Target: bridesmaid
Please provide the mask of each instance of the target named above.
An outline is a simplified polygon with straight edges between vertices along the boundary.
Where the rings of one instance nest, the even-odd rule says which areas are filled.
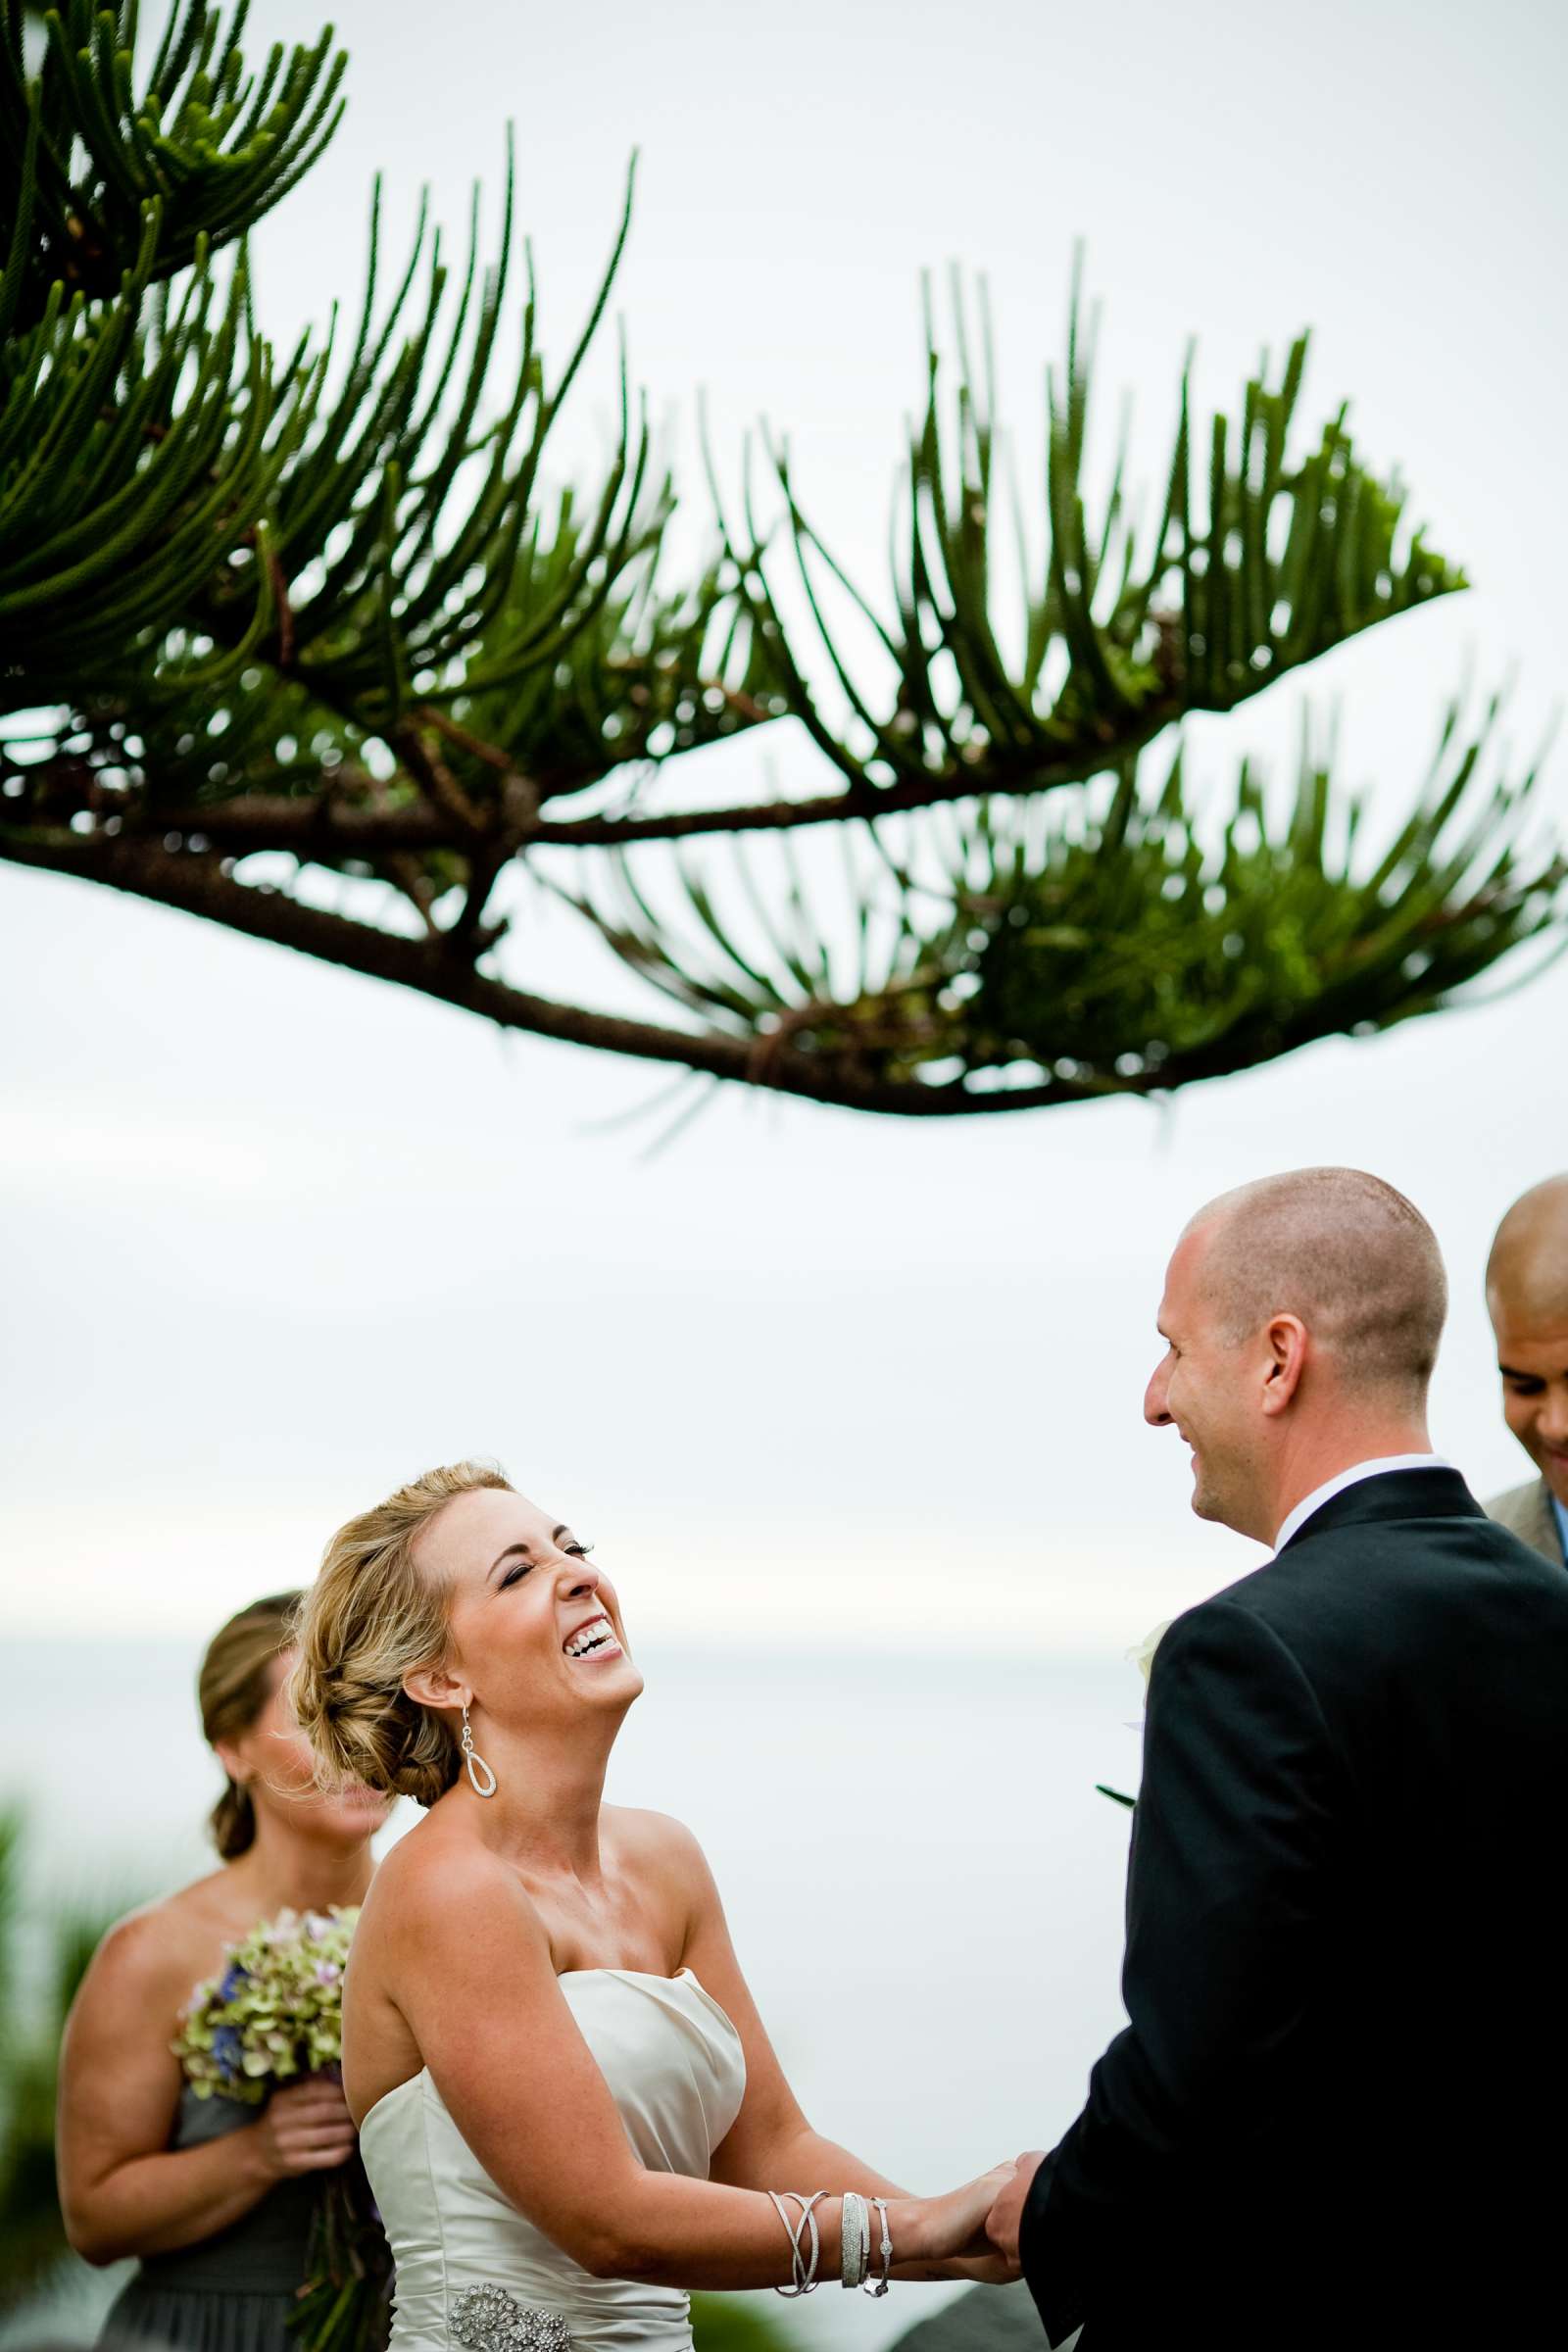
[[[136,2256],[140,2263],[106,2322],[106,2338],[143,2337],[203,2352],[295,2352],[285,2324],[305,2274],[307,2241],[320,2175],[354,2156],[357,2136],[338,2082],[321,2076],[282,2086],[262,2108],[191,2092],[170,2046],[193,1986],[220,1971],[226,1946],[277,1912],[360,1904],[371,1881],[370,1838],[386,1817],[388,1799],[357,1786],[324,1795],[285,1697],[296,1592],[257,1600],[221,1627],[204,1656],[197,1687],[204,1733],[224,1770],[226,1784],[210,1819],[221,1868],[118,1923],[94,1956],[69,2020],[62,2053],[58,2149],[62,2208],[71,2244],[95,2266]]]

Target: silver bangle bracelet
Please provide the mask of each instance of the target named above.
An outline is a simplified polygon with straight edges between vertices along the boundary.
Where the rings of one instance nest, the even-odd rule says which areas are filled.
[[[800,2192],[776,2192],[768,2189],[767,2194],[775,2207],[791,2243],[793,2284],[777,2285],[774,2291],[788,2299],[812,2292],[816,2284],[820,2251],[819,2230],[812,2208],[826,2192],[819,2190],[804,2197]],[[785,2210],[784,2198],[790,2198],[800,2209],[800,2219],[793,2224]],[[808,2258],[802,2250],[802,2234],[808,2234],[809,2251]]]
[[[849,2291],[860,2286],[868,2276],[870,2257],[870,2238],[867,2201],[857,2192],[846,2191],[842,2199],[841,2241],[841,2285]]]
[[[893,2256],[893,2249],[888,2221],[888,2200],[881,2198],[873,2198],[868,2202],[877,2208],[880,2218],[880,2242],[878,2250],[881,2258],[881,2274],[876,2282],[864,2284],[862,2291],[874,2297],[882,2297],[888,2293]],[[869,2251],[866,2264],[869,2269]]]

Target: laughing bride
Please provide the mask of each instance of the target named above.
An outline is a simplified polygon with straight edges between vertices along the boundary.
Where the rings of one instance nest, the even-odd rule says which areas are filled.
[[[686,2288],[807,2290],[819,2277],[878,2292],[889,2278],[996,2276],[983,2222],[1010,2165],[939,2198],[914,2198],[809,2126],[791,2092],[741,1974],[708,1864],[691,1833],[665,1816],[603,1803],[605,1769],[621,1721],[642,1689],[613,1589],[573,1534],[513,1490],[494,1467],[466,1463],[428,1473],[338,1531],[303,1610],[292,1699],[325,1773],[416,1797],[427,1815],[381,1864],[357,1931],[345,2000],[344,2087],[397,2268],[393,2351],[676,2352],[691,2344]],[[859,1797],[820,1836],[861,1835]]]

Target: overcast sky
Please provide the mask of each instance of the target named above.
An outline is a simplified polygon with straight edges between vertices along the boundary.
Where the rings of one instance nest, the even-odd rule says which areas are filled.
[[[335,1521],[431,1461],[482,1450],[602,1546],[636,1631],[832,1641],[851,1615],[892,1641],[1117,1646],[1251,1563],[1249,1546],[1190,1519],[1184,1452],[1139,1421],[1164,1256],[1192,1207],[1238,1180],[1307,1161],[1352,1160],[1406,1188],[1437,1224],[1456,1287],[1434,1435],[1487,1492],[1526,1471],[1499,1422],[1479,1290],[1491,1228],[1515,1192],[1568,1158],[1562,1077],[1568,965],[1510,1001],[1190,1092],[1164,1113],[1132,1103],[926,1128],[724,1095],[661,1157],[641,1156],[653,1129],[606,1127],[661,1084],[646,1068],[493,1034],[458,1013],[80,885],[0,868],[5,1031],[0,1184],[8,1255],[0,1543],[20,1626],[197,1632],[257,1592],[305,1578]],[[728,477],[760,414],[790,431],[800,488],[833,543],[877,587],[903,419],[921,395],[918,273],[956,260],[990,276],[1006,408],[1025,453],[1039,442],[1041,369],[1056,353],[1075,238],[1105,309],[1100,397],[1133,392],[1148,478],[1164,461],[1184,342],[1197,333],[1202,393],[1233,402],[1259,351],[1312,325],[1311,420],[1348,395],[1363,448],[1405,472],[1438,548],[1466,564],[1475,592],[1389,626],[1193,737],[1193,775],[1224,784],[1245,749],[1284,759],[1306,698],[1340,718],[1343,767],[1394,823],[1416,786],[1446,695],[1518,673],[1508,733],[1521,753],[1540,739],[1561,687],[1568,472],[1562,430],[1563,16],[1537,6],[1186,6],[797,0],[786,13],[676,0],[636,10],[347,0],[351,114],[334,149],[258,240],[258,306],[278,342],[358,293],[370,172],[384,169],[391,221],[408,222],[421,178],[456,228],[476,172],[496,208],[506,120],[518,125],[518,216],[535,240],[546,354],[564,354],[612,235],[628,153],[642,150],[636,221],[616,307],[702,519],[690,426],[700,386]],[[712,756],[705,781],[753,792],[764,758],[803,788],[818,773],[810,749],[778,730]],[[518,949],[555,987],[623,992],[558,925]],[[612,405],[608,343],[562,443],[563,464],[601,448]],[[261,0],[253,39],[315,32],[299,0]]]

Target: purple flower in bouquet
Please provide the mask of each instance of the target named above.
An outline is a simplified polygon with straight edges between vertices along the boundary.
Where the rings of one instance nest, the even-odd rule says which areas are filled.
[[[212,2056],[226,2085],[232,2086],[240,2082],[242,2076],[242,2046],[240,2034],[235,2027],[225,2025],[216,2028],[213,2035]]]

